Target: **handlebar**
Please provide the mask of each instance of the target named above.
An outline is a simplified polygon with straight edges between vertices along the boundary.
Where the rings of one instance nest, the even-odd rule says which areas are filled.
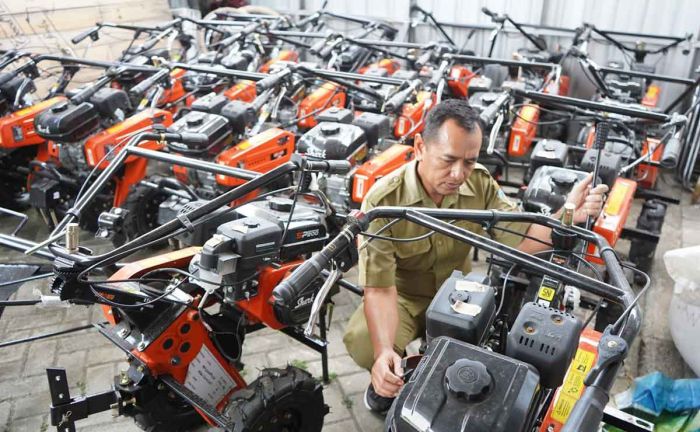
[[[290,68],[286,68],[281,71],[275,74],[270,75],[262,79],[256,83],[256,90],[258,94],[263,92],[276,86],[292,72]]]
[[[98,32],[102,26],[97,25],[84,31],[81,33],[75,36],[71,39],[71,43],[78,44],[89,36],[95,42],[98,38]]]
[[[546,104],[563,105],[592,110],[617,114],[660,123],[665,123],[670,121],[673,116],[665,114],[623,106],[604,103],[550,94],[534,91],[513,88],[511,91],[512,95],[528,98],[536,102]]]
[[[663,153],[660,161],[660,165],[664,168],[671,169],[677,167],[678,161],[682,147],[682,142],[678,136],[674,135],[675,136],[671,137],[665,145]]]
[[[162,80],[167,79],[170,73],[170,69],[162,69],[157,72],[149,77],[145,79],[130,89],[129,88],[129,93],[132,97],[137,98],[141,97],[152,87],[158,83]]]
[[[422,84],[421,80],[417,79],[412,81],[408,87],[395,93],[385,104],[385,111],[393,112],[401,108],[405,102],[409,97],[416,89],[420,88]]]

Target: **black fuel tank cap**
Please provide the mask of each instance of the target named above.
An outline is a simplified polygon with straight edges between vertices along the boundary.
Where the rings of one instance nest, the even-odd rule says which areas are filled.
[[[490,388],[492,379],[485,365],[480,362],[467,359],[459,359],[446,369],[445,376],[445,383],[449,391],[458,397],[464,398],[469,401],[478,401],[483,400]]]

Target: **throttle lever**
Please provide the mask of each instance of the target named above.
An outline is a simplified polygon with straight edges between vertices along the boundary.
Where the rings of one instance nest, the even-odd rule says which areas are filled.
[[[591,386],[595,381],[600,373],[611,364],[623,360],[627,354],[628,346],[627,342],[622,337],[612,334],[612,325],[609,325],[605,330],[598,345],[598,358],[596,363],[584,380],[585,386]]]
[[[321,288],[314,299],[309,317],[305,326],[304,335],[308,337],[312,336],[323,304],[328,296],[331,287],[339,280],[342,275],[342,271],[337,267],[334,266],[329,275],[324,282]]]

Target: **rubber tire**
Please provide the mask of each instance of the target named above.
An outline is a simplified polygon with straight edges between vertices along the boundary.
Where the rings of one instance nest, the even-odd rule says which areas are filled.
[[[128,211],[125,217],[123,230],[127,241],[131,240],[157,227],[158,206],[170,196],[166,192],[140,184],[136,184],[131,188],[128,196],[122,208]],[[157,184],[159,181],[159,176],[148,179]],[[163,245],[159,243],[152,247],[159,247]]]
[[[324,418],[329,411],[323,400],[322,385],[307,372],[296,367],[288,366],[284,369],[269,368],[261,371],[261,375],[245,389],[234,393],[223,412],[234,424],[233,432],[320,432],[323,426]],[[214,428],[209,431],[220,431],[220,429]],[[279,421],[280,417],[288,421]],[[288,413],[291,417],[287,418]]]

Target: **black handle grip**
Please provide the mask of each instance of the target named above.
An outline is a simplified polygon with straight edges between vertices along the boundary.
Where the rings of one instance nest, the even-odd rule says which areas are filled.
[[[331,56],[334,49],[335,49],[336,45],[335,43],[329,43],[325,45],[318,51],[318,57],[323,58],[321,59],[326,59]]]
[[[129,90],[129,93],[132,97],[137,98],[141,97],[151,88],[162,80],[168,78],[170,71],[167,69],[162,69],[157,72],[153,74],[136,85]]]
[[[399,91],[392,96],[385,104],[384,108],[386,112],[392,112],[396,111],[401,108],[408,98],[422,83],[420,80],[415,80],[405,89]]]
[[[344,160],[326,160],[322,161],[308,160],[307,158],[305,168],[310,171],[324,172],[330,174],[339,174],[341,175],[346,174],[350,171],[351,167],[351,162]]]
[[[354,240],[355,236],[361,232],[361,228],[359,224],[348,224],[336,238],[335,238],[318,253],[307,260],[295,270],[292,273],[289,277],[281,282],[278,286],[274,288],[272,295],[274,303],[278,305],[290,305],[298,298],[298,294],[314,281],[329,264],[333,258],[340,255]]]
[[[327,42],[327,39],[323,39],[316,42],[309,47],[309,52],[314,55],[319,55],[319,53],[325,46]]]
[[[71,39],[72,44],[77,44],[79,43],[89,36],[94,41],[98,39],[98,32],[100,28],[99,26],[95,26],[75,36]]]
[[[665,145],[664,149],[660,163],[663,168],[671,169],[677,167],[678,161],[682,147],[682,143],[680,139],[674,136],[672,136]]]
[[[291,72],[289,69],[285,69],[285,70],[269,76],[261,80],[256,82],[256,90],[258,94],[259,94],[275,86],[285,78]]]
[[[567,421],[561,430],[563,432],[594,432],[598,431],[603,417],[605,407],[609,399],[608,393],[599,387],[595,386],[586,388],[582,396],[576,403]]]
[[[152,139],[157,140],[161,139],[168,142],[177,142],[194,146],[207,146],[209,143],[209,139],[207,135],[202,133],[184,132],[182,133],[166,132],[162,134],[155,133],[153,138],[149,137],[144,139]]]
[[[597,149],[604,149],[609,135],[610,129],[610,124],[607,122],[599,122],[596,126],[594,148]]]
[[[495,119],[498,114],[501,110],[504,105],[509,101],[510,97],[509,93],[503,93],[498,97],[496,101],[486,107],[480,114],[480,118],[484,125],[487,126],[491,124]]]
[[[429,63],[432,57],[432,51],[428,50],[419,56],[414,62],[417,67],[421,68]]]
[[[486,7],[482,7],[481,11],[485,14],[493,19],[495,19],[497,18],[497,14],[493,12]]]

